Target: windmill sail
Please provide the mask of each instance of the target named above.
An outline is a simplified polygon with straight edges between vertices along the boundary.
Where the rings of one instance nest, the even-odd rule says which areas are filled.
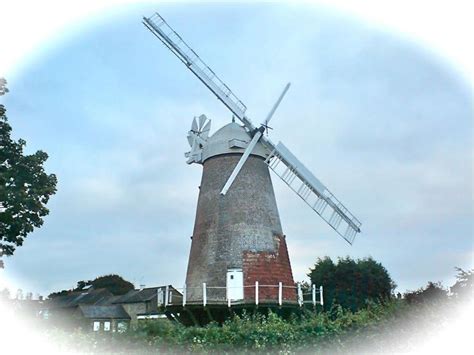
[[[287,148],[280,142],[275,146],[270,143],[274,148],[272,152],[265,161],[270,168],[299,196],[317,213],[340,235],[351,245],[354,241],[356,234],[360,232],[361,222],[354,216],[349,211]]]
[[[359,233],[361,224],[310,171],[281,143],[275,146],[272,142],[262,135],[259,140],[268,150],[270,154],[266,160],[267,165],[294,191],[340,235],[351,245],[357,233]],[[168,24],[159,14],[155,14],[148,18],[143,17],[143,22],[146,27],[198,77],[217,97],[244,125],[248,132],[254,132],[256,128],[245,114],[247,108],[229,88],[200,58]],[[288,84],[281,97],[285,94]]]
[[[241,101],[227,86],[200,58],[168,24],[158,13],[156,13],[148,18],[143,18],[144,25],[174,53],[219,99],[242,121],[246,120],[245,115],[246,107]],[[245,122],[247,127],[248,124],[252,126],[250,122]]]

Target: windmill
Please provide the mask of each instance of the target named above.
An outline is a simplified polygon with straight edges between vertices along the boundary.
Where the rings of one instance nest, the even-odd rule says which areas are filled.
[[[188,134],[187,138],[192,151],[186,153],[184,156],[188,158],[187,163],[189,164],[193,163],[197,163],[201,161],[202,148],[206,143],[210,131],[211,123],[204,114],[199,116],[199,121],[197,121],[195,116],[192,122],[191,129]]]
[[[288,83],[259,128],[255,126],[246,114],[247,107],[237,97],[166,22],[159,14],[155,14],[148,18],[143,17],[143,23],[170,51],[174,53],[199,80],[226,106],[242,125],[233,122],[224,126],[209,137],[210,121],[203,115],[194,119],[187,138],[192,149],[185,154],[188,164],[196,163],[204,165],[186,279],[186,299],[190,302],[207,299],[234,301],[260,297],[261,301],[279,298],[290,302],[295,300],[294,284],[285,238],[282,230],[269,171],[270,169],[313,210],[351,245],[362,224],[281,142],[274,144],[264,133],[279,104],[290,87]]]

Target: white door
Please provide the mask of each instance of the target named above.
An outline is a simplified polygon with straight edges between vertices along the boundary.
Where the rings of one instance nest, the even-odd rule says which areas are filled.
[[[244,298],[243,279],[243,274],[242,269],[229,269],[227,272],[227,299],[234,300],[239,300]]]
[[[157,300],[158,306],[162,306],[164,303],[164,294],[162,289],[160,287],[157,291]]]

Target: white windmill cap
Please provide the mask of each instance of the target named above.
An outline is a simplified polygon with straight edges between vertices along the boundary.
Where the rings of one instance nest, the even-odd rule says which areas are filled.
[[[224,126],[217,131],[207,140],[207,144],[204,145],[202,153],[202,162],[214,156],[234,153],[243,154],[244,151],[251,139],[250,135],[246,131],[244,127],[234,122],[232,122]],[[265,158],[267,158],[269,154],[268,150],[259,142],[252,151],[251,155],[259,156]]]

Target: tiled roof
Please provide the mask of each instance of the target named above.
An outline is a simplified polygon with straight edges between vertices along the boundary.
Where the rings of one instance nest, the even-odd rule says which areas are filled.
[[[109,298],[113,296],[108,290],[104,289],[99,289],[95,290],[90,290],[87,292],[74,292],[64,296],[60,296],[52,298],[48,303],[50,308],[65,308],[74,307],[80,305],[80,304],[93,305],[107,304],[109,299]]]
[[[165,290],[166,286],[162,286],[158,287],[154,287],[128,291],[125,295],[115,296],[106,289],[89,290],[85,292],[73,292],[64,296],[55,297],[48,301],[48,308],[66,308],[75,307],[79,305],[109,305],[125,303],[137,303],[149,301],[157,297],[158,289],[162,289]],[[171,286],[168,288],[174,292],[172,293],[180,293]]]
[[[98,319],[130,319],[130,317],[121,305],[79,305],[79,308],[85,318]]]
[[[145,302],[157,297],[157,292],[160,287],[153,287],[151,288],[146,288],[139,290],[132,290],[112,302],[113,303],[132,303]]]
[[[120,299],[123,295],[113,295],[109,297],[104,304],[104,305],[108,305],[116,303],[115,301]]]
[[[136,303],[149,301],[157,297],[158,289],[165,291],[166,286],[161,286],[157,287],[154,287],[135,290],[130,291],[124,295],[110,302],[114,304],[123,303]],[[169,289],[175,294],[181,294],[175,288],[169,285]]]

